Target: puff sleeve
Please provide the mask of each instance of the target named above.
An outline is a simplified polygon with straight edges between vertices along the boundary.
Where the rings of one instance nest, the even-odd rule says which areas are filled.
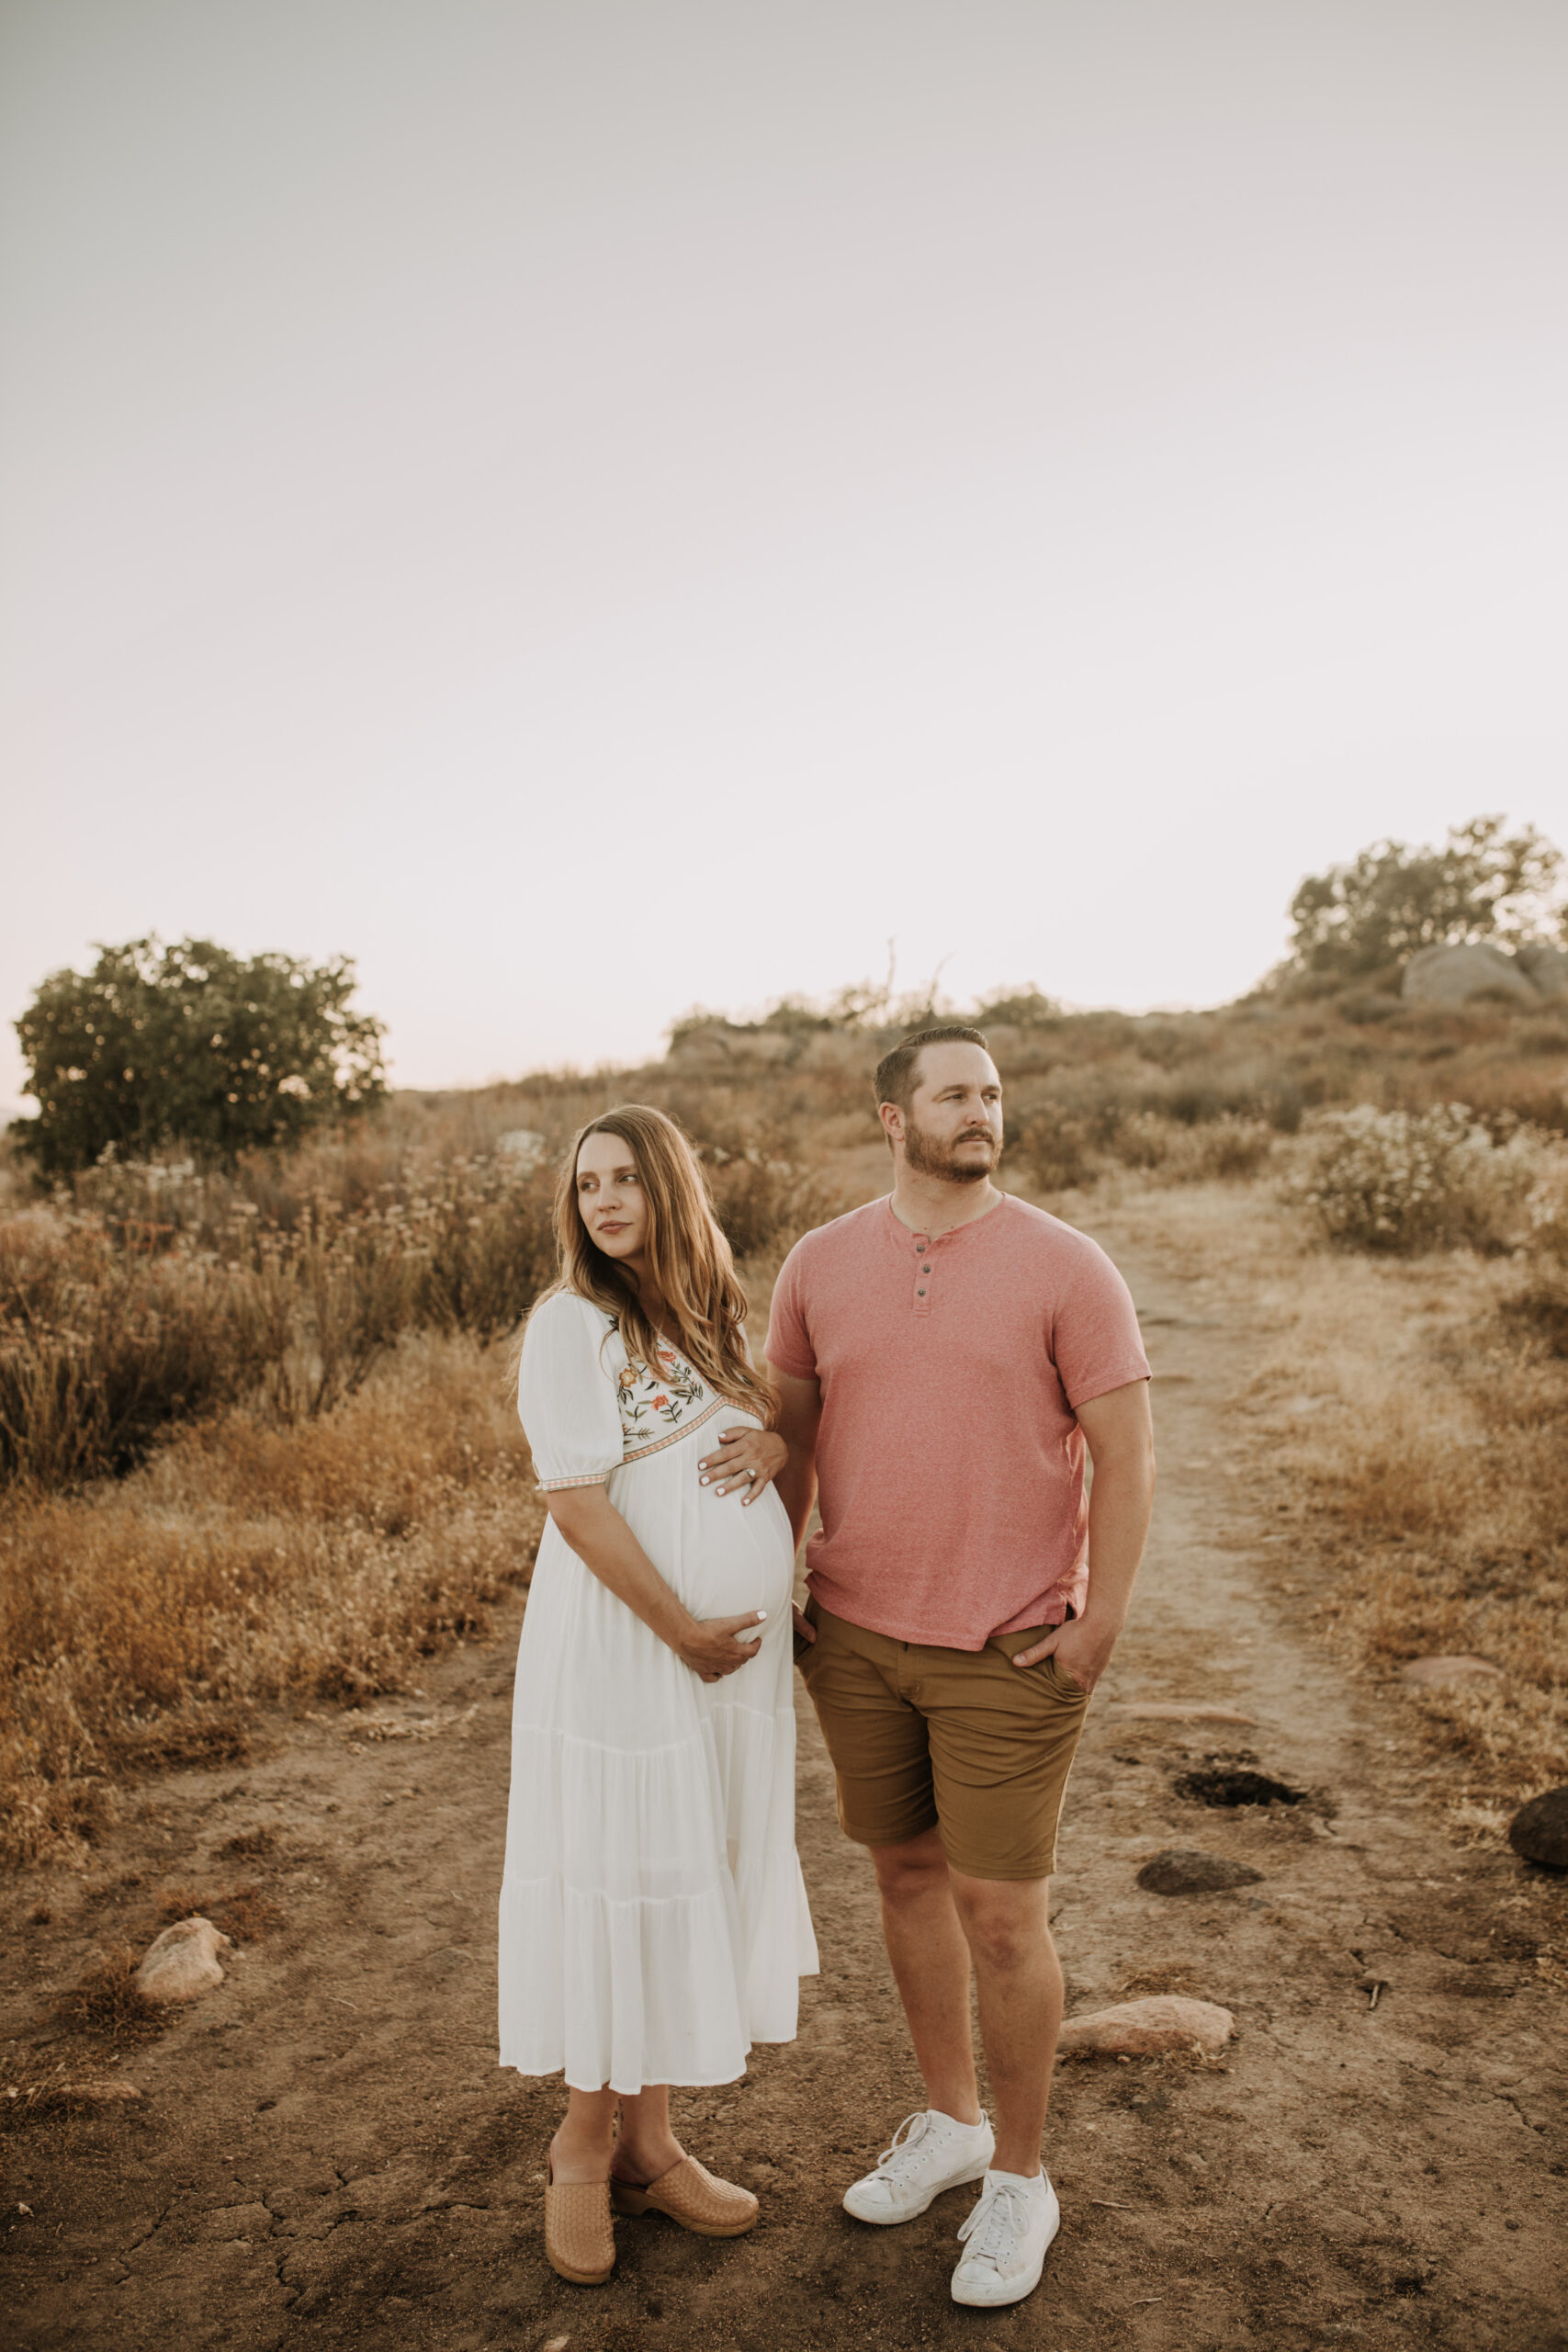
[[[623,1356],[604,1316],[587,1300],[572,1293],[556,1293],[538,1306],[526,1326],[521,1358],[518,1407],[542,1491],[603,1483],[623,1462],[623,1438],[615,1388],[616,1368]]]

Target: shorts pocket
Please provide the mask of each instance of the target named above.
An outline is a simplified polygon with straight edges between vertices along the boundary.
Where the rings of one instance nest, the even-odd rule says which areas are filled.
[[[1055,1653],[1052,1653],[1045,1663],[1051,1670],[1054,1680],[1063,1695],[1077,1702],[1086,1702],[1092,1693],[1084,1688],[1059,1660]]]

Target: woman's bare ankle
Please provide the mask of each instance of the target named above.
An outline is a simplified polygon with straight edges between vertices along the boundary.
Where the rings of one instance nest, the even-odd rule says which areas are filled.
[[[573,2132],[564,2120],[549,2144],[550,2173],[556,2184],[596,2184],[609,2180],[613,2143],[608,2134]]]
[[[672,2134],[667,2131],[661,2134],[640,2142],[624,2131],[614,2150],[614,2172],[616,2177],[638,2186],[647,2186],[682,2161],[685,2152]]]

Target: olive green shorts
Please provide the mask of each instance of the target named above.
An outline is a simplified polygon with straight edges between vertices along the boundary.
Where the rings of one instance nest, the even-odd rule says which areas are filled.
[[[810,1599],[804,1611],[818,1634],[814,1644],[797,1643],[797,1658],[834,1766],[840,1826],[852,1840],[874,1847],[897,1845],[937,1827],[949,1865],[959,1873],[985,1880],[1039,1880],[1055,1871],[1057,1822],[1089,1697],[1053,1657],[1021,1671],[1010,1661],[1053,1629],[1044,1627],[995,1635],[979,1653],[905,1642],[854,1626]]]

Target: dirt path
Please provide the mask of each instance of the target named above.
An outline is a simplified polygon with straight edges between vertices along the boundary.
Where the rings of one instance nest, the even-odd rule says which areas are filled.
[[[821,1745],[804,1705],[799,1838],[824,1956],[794,2049],[761,2052],[739,2086],[679,2096],[678,2124],[694,2149],[763,2197],[764,2224],[732,2246],[691,2240],[662,2222],[622,2225],[617,2277],[598,2293],[569,2289],[546,2267],[539,2241],[542,2159],[559,2092],[500,2075],[493,2062],[492,1971],[514,1617],[493,1646],[464,1648],[428,1672],[423,1697],[380,1711],[407,1737],[352,1739],[342,1719],[287,1726],[269,1761],[164,1779],[141,1792],[89,1881],[37,1878],[7,1895],[5,2081],[27,2085],[81,2066],[81,2049],[41,2022],[43,1995],[75,1976],[92,1951],[146,1934],[159,1887],[259,1888],[283,1913],[213,1994],[116,2066],[147,2095],[118,2113],[34,2120],[4,2141],[11,2342],[115,2352],[162,2346],[477,2347],[669,2347],[723,2352],[814,2345],[1114,2347],[1426,2344],[1522,2352],[1568,2346],[1560,2293],[1568,2192],[1561,2007],[1528,1962],[1568,1892],[1497,1853],[1447,1842],[1399,1702],[1347,1681],[1307,1631],[1250,1510],[1247,1471],[1258,1440],[1239,1409],[1253,1339],[1244,1303],[1104,1225],[1143,1308],[1156,1374],[1163,1476],[1157,1526],[1136,1619],[1093,1713],[1072,1789],[1055,1911],[1075,2008],[1166,1986],[1224,2002],[1240,2029],[1227,2064],[1100,2062],[1061,2068],[1047,2152],[1066,2218],[1041,2290],[999,2317],[955,2311],[946,2290],[965,2191],[900,2232],[866,2231],[839,2211],[838,2193],[919,2097],[881,1954],[867,1868],[838,1837]],[[1172,1843],[1246,1859],[1264,1879],[1223,1896],[1162,1898],[1136,1889],[1139,1861]],[[1209,1759],[1251,1763],[1314,1796],[1292,1807],[1213,1812],[1174,1793],[1176,1773]],[[1224,1702],[1257,1718],[1255,1730],[1153,1724],[1123,1711],[1138,1700]],[[1390,1980],[1374,2011],[1358,1978]]]

